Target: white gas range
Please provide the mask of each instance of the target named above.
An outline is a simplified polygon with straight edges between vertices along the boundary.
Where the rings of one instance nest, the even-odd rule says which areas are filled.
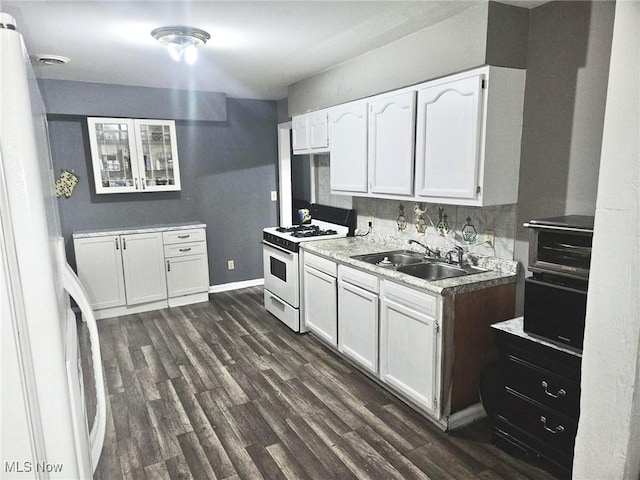
[[[349,210],[313,204],[309,208],[312,218],[311,223],[286,227],[273,227],[265,228],[263,232],[263,255],[264,277],[265,282],[264,291],[265,308],[294,331],[302,333],[307,331],[306,326],[302,324],[299,311],[300,305],[300,280],[301,276],[298,252],[301,242],[340,238],[352,235],[355,229],[356,217],[355,210]]]

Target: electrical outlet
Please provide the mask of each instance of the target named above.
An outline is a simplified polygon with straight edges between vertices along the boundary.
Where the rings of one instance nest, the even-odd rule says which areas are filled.
[[[374,224],[374,216],[371,214],[369,217],[369,227],[372,227]]]
[[[271,191],[270,193],[270,197],[271,201],[277,201],[277,191]]]
[[[228,270],[233,270],[235,267],[234,260],[228,260],[227,265],[228,263]]]
[[[490,247],[494,247],[495,245],[495,231],[493,230],[485,230],[484,235],[484,242]]]

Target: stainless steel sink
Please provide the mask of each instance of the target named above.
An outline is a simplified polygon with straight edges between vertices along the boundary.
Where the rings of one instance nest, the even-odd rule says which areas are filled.
[[[422,262],[423,260],[423,255],[417,252],[400,250],[398,251],[393,251],[374,254],[357,255],[352,258],[380,266],[394,268],[406,265],[410,265]]]
[[[452,265],[440,263],[418,263],[420,264],[409,265],[398,267],[397,271],[405,273],[420,278],[428,280],[432,280],[448,278],[467,275],[468,273],[466,270]]]
[[[371,254],[357,255],[350,258],[391,269],[419,278],[427,280],[437,280],[485,272],[488,270],[471,266],[461,266],[445,263],[436,259],[425,258],[422,253],[402,250]]]

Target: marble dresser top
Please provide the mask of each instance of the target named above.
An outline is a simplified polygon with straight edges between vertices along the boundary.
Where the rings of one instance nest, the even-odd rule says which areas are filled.
[[[524,331],[524,317],[518,317],[513,319],[501,322],[491,325],[492,328],[526,339],[575,356],[582,357],[581,351],[568,346],[564,346],[528,333]]]
[[[350,257],[357,255],[369,254],[408,248],[404,245],[391,244],[378,239],[370,240],[359,237],[349,237],[337,239],[312,241],[302,243],[301,248],[306,251],[318,254],[341,263],[393,280],[433,293],[445,296],[458,294],[516,282],[518,274],[518,262],[490,257],[470,256],[466,254],[465,259],[474,266],[485,268],[491,270],[486,272],[438,280],[425,280],[391,269],[370,264]]]
[[[147,226],[101,229],[90,230],[74,231],[72,235],[74,239],[126,234],[145,233],[161,232],[192,229],[199,228],[206,228],[206,224],[199,222],[184,222],[186,223],[164,224],[160,224]]]

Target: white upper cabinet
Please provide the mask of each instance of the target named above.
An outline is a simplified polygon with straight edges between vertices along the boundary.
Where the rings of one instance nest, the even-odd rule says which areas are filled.
[[[417,105],[415,193],[417,199],[428,202],[480,206],[516,203],[518,191],[525,71],[498,67],[483,67],[478,69],[419,85]]]
[[[436,197],[474,199],[478,185],[478,167],[480,159],[480,146],[482,103],[482,88],[483,74],[462,79],[421,89],[418,93],[418,135],[416,149],[416,195],[428,197]]]
[[[358,101],[330,109],[328,117],[329,123],[329,133],[331,141],[330,176],[331,191],[337,193],[366,193],[368,189],[367,142],[367,123],[368,106],[366,101]]]
[[[180,178],[175,126],[175,122],[168,120],[150,120],[115,118],[88,117],[88,126],[96,193],[100,194],[111,193],[130,193],[151,191],[171,191],[180,190]]]
[[[392,195],[411,196],[413,188],[414,147],[415,104],[415,92],[410,91],[394,95],[386,95],[372,99],[369,104],[369,134],[368,147],[369,169],[369,190],[372,196],[381,195]]]
[[[293,152],[297,154],[322,153],[327,153],[329,150],[329,140],[327,118],[327,110],[322,110],[300,115],[294,116],[292,120],[292,144]]]
[[[329,108],[329,137],[331,144],[331,193],[383,198],[414,199],[421,202],[476,206],[517,203],[524,100],[525,70],[485,66],[396,91]],[[366,104],[367,116],[362,116]]]

